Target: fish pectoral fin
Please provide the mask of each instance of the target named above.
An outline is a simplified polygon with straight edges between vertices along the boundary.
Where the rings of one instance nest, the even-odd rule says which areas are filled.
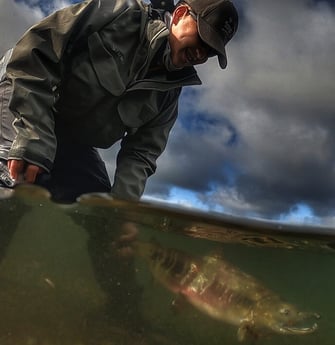
[[[237,334],[237,338],[239,342],[242,342],[248,339],[252,339],[255,340],[259,338],[259,334],[258,334],[256,329],[255,328],[253,320],[243,320],[241,323],[240,327],[238,329]]]
[[[237,334],[237,338],[239,342],[242,342],[246,340],[248,331],[249,331],[249,325],[245,324],[247,323],[245,322],[244,321],[238,329]]]

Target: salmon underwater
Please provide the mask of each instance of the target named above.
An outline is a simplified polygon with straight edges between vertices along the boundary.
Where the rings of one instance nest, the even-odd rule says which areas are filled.
[[[216,256],[206,256],[198,258],[178,250],[165,248],[156,243],[146,242],[136,242],[134,245],[135,253],[146,260],[151,272],[155,278],[170,291],[182,297],[199,310],[211,317],[238,327],[237,335],[239,342],[249,338],[258,339],[266,330],[280,334],[308,334],[314,332],[319,327],[315,321],[320,316],[315,313],[299,311],[295,306],[286,302],[256,279],[225,260]]]

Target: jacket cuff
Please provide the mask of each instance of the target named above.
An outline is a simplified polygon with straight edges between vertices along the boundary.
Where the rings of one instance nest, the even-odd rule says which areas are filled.
[[[33,164],[40,167],[46,171],[46,172],[50,172],[52,168],[53,164],[53,162],[48,159],[44,157],[41,157],[33,153],[25,152],[21,150],[17,149],[11,149],[9,152],[8,156],[8,160],[12,159],[23,160],[31,164]]]

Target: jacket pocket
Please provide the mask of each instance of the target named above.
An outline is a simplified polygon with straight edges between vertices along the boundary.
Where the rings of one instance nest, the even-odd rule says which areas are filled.
[[[133,128],[138,128],[150,121],[159,114],[160,105],[161,97],[160,97],[162,93],[152,90],[137,90],[126,94],[121,100],[118,105],[118,109],[120,117],[125,126]]]
[[[106,49],[101,38],[97,32],[96,32],[89,36],[88,40],[89,52],[92,64],[96,74],[100,83],[105,89],[111,93],[116,96],[120,96],[124,92],[126,88],[125,84],[120,74],[119,67],[116,61],[118,58],[117,52],[109,51]]]

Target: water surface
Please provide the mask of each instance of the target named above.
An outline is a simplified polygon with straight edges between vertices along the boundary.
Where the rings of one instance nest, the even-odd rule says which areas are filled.
[[[253,220],[245,220],[172,208],[165,205],[145,203],[129,203],[113,200],[103,195],[88,195],[72,205],[57,204],[50,201],[46,192],[40,188],[23,186],[14,192],[0,191],[0,301],[1,305],[0,324],[0,345],[20,344],[67,345],[155,344],[206,345],[239,344],[237,333],[239,327],[232,323],[215,319],[189,303],[185,297],[176,294],[157,280],[150,267],[150,261],[158,258],[144,258],[133,250],[132,244],[138,241],[160,246],[168,259],[171,252],[177,250],[178,256],[197,263],[207,257],[213,257],[228,263],[249,276],[300,311],[317,313],[321,318],[305,322],[309,326],[316,321],[318,329],[310,334],[278,334],[266,328],[245,339],[246,344],[311,344],[333,345],[335,340],[335,320],[333,292],[335,288],[334,266],[335,261],[333,229],[311,227],[298,227]],[[129,228],[137,231],[135,235],[127,232]],[[176,263],[166,263],[167,267],[176,267]]]

